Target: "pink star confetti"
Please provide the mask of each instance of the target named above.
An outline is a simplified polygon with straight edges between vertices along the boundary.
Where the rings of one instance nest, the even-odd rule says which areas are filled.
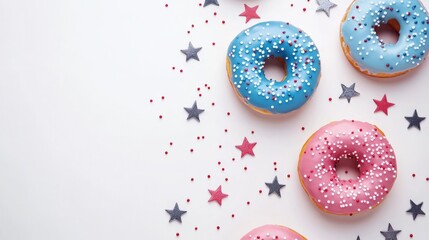
[[[236,145],[235,147],[241,151],[241,158],[242,158],[246,155],[248,155],[255,156],[253,150],[254,146],[258,143],[254,142],[255,143],[249,143],[249,142],[246,137],[245,137],[243,141],[242,145]]]
[[[243,16],[246,17],[246,23],[250,21],[252,19],[259,19],[260,17],[256,12],[259,6],[260,5],[253,6],[255,7],[250,7],[246,4],[244,4],[245,10],[244,12],[239,15],[239,16]]]
[[[388,108],[389,108],[395,105],[396,104],[387,101],[387,98],[385,93],[383,97],[381,100],[379,100],[373,99],[373,100],[377,106],[374,112],[374,113],[377,112],[381,111],[388,115]]]
[[[221,207],[222,203],[222,200],[227,197],[228,197],[228,195],[223,193],[221,188],[222,188],[221,184],[216,190],[208,190],[211,195],[210,200],[209,198],[208,202],[216,201]]]

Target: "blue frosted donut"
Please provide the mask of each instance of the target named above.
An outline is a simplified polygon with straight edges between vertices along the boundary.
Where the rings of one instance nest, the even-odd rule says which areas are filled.
[[[288,23],[280,22],[262,22],[251,27],[238,34],[231,43],[228,49],[227,58],[227,70],[230,82],[236,92],[245,103],[259,112],[269,114],[277,114],[288,113],[301,107],[310,97],[316,89],[320,75],[320,62],[318,50],[311,38],[304,32]],[[282,61],[285,65],[287,74],[283,81],[277,82],[266,78],[263,71],[265,62],[268,58],[276,58]]]
[[[428,29],[429,27],[429,17],[427,11],[419,0],[357,0],[352,3],[343,20],[341,27],[341,37],[343,50],[348,59],[355,68],[368,75],[378,77],[394,77],[405,73],[420,65],[425,58],[429,49]],[[399,40],[396,44],[385,43],[379,39],[373,27],[378,26],[382,24],[389,24],[399,32]]]

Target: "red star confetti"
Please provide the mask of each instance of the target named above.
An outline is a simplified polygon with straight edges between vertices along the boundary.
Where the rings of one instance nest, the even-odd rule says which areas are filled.
[[[250,7],[246,4],[244,4],[245,10],[244,12],[239,15],[239,16],[243,16],[246,17],[246,23],[250,21],[252,19],[258,19],[260,18],[258,14],[256,12],[259,6],[260,5],[253,6],[255,7]]]
[[[223,193],[221,188],[222,188],[221,184],[216,190],[208,190],[211,195],[210,200],[209,198],[208,202],[216,201],[221,207],[222,203],[222,200],[227,197],[228,197],[228,195]]]
[[[242,145],[236,145],[236,148],[240,150],[241,152],[241,158],[242,158],[246,155],[248,155],[255,156],[253,150],[254,146],[258,143],[254,142],[255,143],[249,143],[249,142],[246,137],[245,137],[243,141]]]
[[[388,108],[389,108],[395,105],[396,104],[387,101],[387,98],[385,93],[383,97],[381,100],[379,100],[373,99],[373,100],[377,106],[374,112],[374,113],[377,112],[381,111],[388,115]]]

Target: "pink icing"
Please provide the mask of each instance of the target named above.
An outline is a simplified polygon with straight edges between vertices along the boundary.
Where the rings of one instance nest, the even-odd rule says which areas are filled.
[[[285,240],[305,240],[307,239],[289,228],[277,225],[266,225],[254,229],[241,238],[241,240],[270,240],[274,239]]]
[[[393,149],[386,138],[376,126],[363,122],[343,120],[344,121],[333,122],[321,128],[311,137],[301,155],[298,168],[300,178],[304,188],[316,204],[322,209],[328,212],[336,214],[351,214],[360,212],[374,207],[382,202],[390,190],[395,181],[397,172],[396,159]],[[335,167],[335,163],[340,159],[345,157],[357,160],[360,173],[356,179],[343,180],[338,178]]]

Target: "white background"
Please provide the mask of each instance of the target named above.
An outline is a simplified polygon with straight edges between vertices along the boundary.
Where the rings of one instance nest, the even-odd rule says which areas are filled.
[[[338,1],[329,18],[323,13],[316,13],[316,1],[269,0],[259,1],[219,0],[220,6],[197,6],[204,1],[186,0],[149,1],[135,0],[0,0],[0,239],[8,240],[51,239],[176,239],[176,233],[180,233],[179,239],[238,239],[254,227],[269,223],[287,225],[310,239],[320,240],[345,239],[383,239],[380,230],[386,230],[389,222],[397,229],[401,229],[400,239],[409,239],[409,233],[415,234],[413,239],[428,239],[428,217],[419,216],[415,222],[406,212],[411,198],[417,203],[424,201],[423,210],[429,213],[429,169],[428,161],[429,119],[422,122],[422,131],[407,129],[408,123],[404,118],[417,109],[420,116],[429,117],[428,92],[429,63],[425,63],[417,70],[395,81],[368,78],[354,70],[343,55],[339,41],[339,23],[350,1]],[[353,217],[339,217],[324,214],[314,206],[301,188],[296,171],[298,156],[302,145],[311,133],[332,120],[355,119],[374,123],[384,131],[396,151],[398,162],[398,178],[388,198],[376,210]],[[270,20],[288,21],[308,32],[319,48],[322,64],[322,78],[313,98],[298,112],[282,117],[261,116],[245,107],[234,94],[228,82],[225,69],[226,48],[237,33],[257,22]],[[380,99],[385,93],[396,105],[389,109],[389,116],[374,112],[375,105],[372,99]],[[351,104],[337,98],[341,93],[340,82],[348,86],[354,83],[361,96],[352,99]],[[240,159],[240,152],[233,146],[241,144],[244,137],[257,144],[254,150],[256,156]],[[208,203],[208,189],[216,189],[220,184],[228,195],[221,207],[214,203]],[[190,107],[195,99],[204,110],[200,122],[186,120],[187,115],[182,107]],[[201,61],[185,61],[185,56],[178,50],[186,48],[190,40],[197,47],[204,47],[199,54]],[[264,183],[272,181],[275,175],[287,186],[282,189],[282,198],[268,194]],[[245,24],[245,18],[237,16],[244,10],[244,2],[252,6],[259,4],[258,14],[262,17]],[[176,201],[187,213],[182,217],[183,223],[170,222],[165,209],[172,209]],[[277,162],[278,171],[274,171],[273,162]]]

